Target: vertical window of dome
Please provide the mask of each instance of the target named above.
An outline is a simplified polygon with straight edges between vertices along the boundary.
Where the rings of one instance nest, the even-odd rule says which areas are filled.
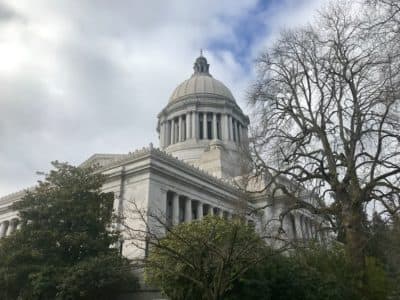
[[[171,129],[172,124],[171,120],[168,120],[167,127],[167,145],[170,145],[172,143],[171,136]]]
[[[213,119],[212,113],[207,113],[207,139],[212,139],[212,117]]]
[[[232,121],[233,137],[233,141],[236,142],[237,140],[236,135],[236,131],[237,129],[235,125],[237,125],[234,123],[236,123],[234,119],[232,117]]]
[[[221,140],[221,114],[218,113],[217,116],[217,139]]]
[[[181,126],[182,124],[181,132],[182,130],[181,141],[185,141],[186,139],[186,115],[183,115],[182,118],[182,123]]]
[[[239,144],[241,141],[241,125],[238,121],[237,124],[237,138]]]
[[[204,138],[203,125],[203,113],[199,113],[199,139],[203,139]]]

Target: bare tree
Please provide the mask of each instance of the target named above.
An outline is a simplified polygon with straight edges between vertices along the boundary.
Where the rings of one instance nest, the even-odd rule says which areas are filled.
[[[268,178],[268,183],[262,188],[273,197],[284,196],[290,201],[289,209],[305,209],[330,221],[333,230],[342,233],[347,255],[352,261],[356,270],[363,271],[365,266],[365,252],[366,240],[363,225],[368,205],[375,203],[390,216],[399,213],[400,150],[399,98],[399,56],[385,47],[385,37],[369,27],[371,21],[362,14],[357,14],[351,5],[341,2],[341,5],[331,5],[314,24],[295,30],[289,30],[282,33],[278,41],[259,58],[257,66],[259,73],[251,94],[257,125],[253,132],[252,150],[255,175]]]
[[[134,254],[135,258],[132,262],[135,268],[145,270],[147,281],[158,285],[170,297],[174,299],[220,299],[229,292],[235,282],[248,271],[268,256],[276,255],[289,249],[291,244],[281,242],[280,247],[271,252],[262,239],[251,227],[246,225],[239,216],[230,220],[208,216],[202,221],[198,220],[173,226],[163,211],[143,209],[133,200],[126,202],[127,207],[124,217],[119,221],[123,228],[125,242]]]

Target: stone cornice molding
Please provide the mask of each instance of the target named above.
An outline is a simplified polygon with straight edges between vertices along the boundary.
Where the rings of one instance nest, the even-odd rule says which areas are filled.
[[[190,111],[196,111],[202,107],[206,107],[215,110],[216,109],[220,109],[222,113],[226,113],[231,114],[235,117],[241,120],[246,127],[249,123],[249,119],[248,116],[244,114],[240,107],[235,103],[225,98],[214,95],[206,95],[192,96],[186,96],[177,102],[169,103],[157,116],[159,120],[161,118],[166,119],[170,115],[179,112],[183,110]]]
[[[107,164],[99,168],[96,172],[104,172],[138,160],[146,158],[155,158],[163,161],[167,163],[176,168],[178,167],[183,171],[189,174],[194,175],[199,178],[212,184],[214,184],[229,190],[234,193],[238,193],[241,194],[241,190],[237,188],[231,180],[218,178],[205,171],[198,167],[189,164],[182,161],[163,151],[158,148],[154,148],[152,144],[150,144],[149,147],[144,147],[128,154],[124,157],[120,159],[116,159],[112,160]],[[129,173],[128,169],[126,172]]]
[[[151,143],[148,147],[144,147],[128,154],[112,155],[105,155],[109,158],[104,165],[98,167],[95,172],[101,172],[101,173],[117,169],[132,162],[135,162],[144,159],[154,159],[181,171],[188,175],[193,176],[204,182],[215,186],[230,193],[237,195],[238,198],[242,198],[245,196],[242,191],[235,184],[233,180],[218,178],[200,168],[184,162],[163,151],[158,148],[154,148]],[[26,192],[35,188],[35,186],[4,196],[0,198],[0,205],[5,205],[10,204],[22,198]],[[83,162],[80,166],[89,166],[92,159],[94,164],[96,155],[92,155],[91,157]],[[108,176],[119,175],[120,171],[116,170]],[[143,166],[143,170],[153,167],[152,162],[147,166]],[[126,174],[129,174],[129,170],[126,170]],[[138,172],[137,168],[134,172]],[[99,154],[101,157],[103,154]]]

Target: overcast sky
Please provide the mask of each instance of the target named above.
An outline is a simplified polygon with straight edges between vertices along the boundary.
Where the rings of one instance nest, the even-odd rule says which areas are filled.
[[[0,0],[0,196],[31,186],[39,179],[35,171],[47,171],[50,167],[50,161],[57,160],[78,164],[82,162],[94,153],[125,153],[147,145],[151,142],[158,146],[156,131],[156,116],[167,103],[170,95],[176,86],[191,75],[193,63],[201,47],[210,64],[210,73],[223,82],[231,89],[239,104],[247,112],[245,93],[253,77],[253,63],[258,54],[274,40],[282,29],[311,21],[315,11],[326,1],[322,0],[257,0],[218,1],[214,0],[188,1],[137,0],[123,1],[94,0],[90,1],[52,0],[44,1]]]

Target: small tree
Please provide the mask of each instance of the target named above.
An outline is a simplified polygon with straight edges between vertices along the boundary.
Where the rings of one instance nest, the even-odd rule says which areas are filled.
[[[146,263],[145,277],[147,282],[160,288],[164,294],[173,299],[223,299],[236,281],[250,268],[262,259],[262,253],[266,254],[264,243],[251,227],[247,226],[238,220],[229,221],[218,217],[211,217],[207,216],[201,221],[195,221],[178,225],[172,228],[163,239],[152,243],[150,254]]]
[[[44,181],[39,181],[38,186],[32,191],[28,191],[21,201],[15,203],[14,208],[19,211],[21,227],[15,234],[0,241],[0,299],[106,299],[125,288],[135,288],[137,281],[130,273],[129,262],[121,256],[114,246],[119,236],[118,232],[110,230],[113,219],[112,211],[113,193],[103,193],[100,189],[105,179],[104,175],[94,173],[92,168],[78,168],[63,163],[53,162],[54,169],[46,177]]]

